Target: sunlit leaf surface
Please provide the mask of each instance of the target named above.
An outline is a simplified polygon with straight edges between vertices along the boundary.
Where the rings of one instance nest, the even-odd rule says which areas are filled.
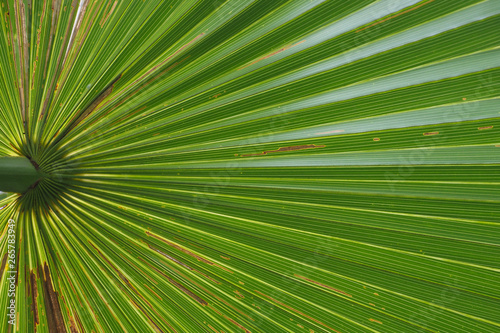
[[[23,195],[10,195],[0,200],[1,254],[0,313],[7,313],[10,270],[17,271],[15,326],[3,314],[0,332],[308,332],[500,332],[500,33],[500,1],[496,0],[286,0],[0,0],[0,156],[27,156],[39,167],[44,179]],[[8,219],[16,220],[16,263],[13,270],[8,265]]]

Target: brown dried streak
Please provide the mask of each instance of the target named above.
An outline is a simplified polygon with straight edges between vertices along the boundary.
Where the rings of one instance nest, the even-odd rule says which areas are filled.
[[[78,330],[75,322],[73,317],[69,316],[70,322],[70,329],[71,333],[79,333],[79,330]]]
[[[79,317],[77,312],[74,313],[79,329],[83,331],[83,325]]]
[[[293,275],[296,277],[302,279],[320,286],[334,291],[345,295],[349,297],[351,297],[353,296],[345,292],[334,288],[323,284],[313,280],[307,278],[296,274]]]
[[[110,11],[104,19],[104,22],[102,22],[101,27],[102,28],[108,19],[111,14],[112,14],[116,7],[118,3],[118,1],[115,1]]]
[[[88,6],[89,0],[83,0],[81,4],[79,0],[73,0],[70,21],[74,20],[73,19],[75,8],[79,7],[80,13],[80,14],[77,18],[74,28],[74,30],[72,26],[73,33],[71,35],[68,45],[68,50],[71,50],[76,37],[77,36]],[[63,68],[66,63],[67,59],[67,58],[70,52],[65,52],[65,57],[63,61]]]
[[[426,2],[414,7],[407,10],[394,15],[382,20],[365,27],[355,31],[357,33],[364,30],[379,24],[401,15],[412,11],[424,5],[434,1],[435,0],[430,0]]]
[[[57,92],[58,85],[56,81],[64,66],[66,59],[67,54],[66,51],[69,47],[61,47],[57,58],[56,65],[56,70],[49,84],[49,88],[47,91],[47,95],[44,101],[41,113],[40,114],[39,119],[42,119],[46,113],[53,95],[56,90]],[[61,4],[59,0],[59,3],[53,4],[52,13],[51,31],[50,32],[49,45],[45,58],[45,62],[43,78],[46,78],[49,65],[50,53],[52,49],[52,45],[54,37],[56,33],[58,17],[59,17]],[[68,24],[64,37],[63,45],[67,45],[68,40],[70,37],[72,26]],[[69,20],[72,21],[75,14],[76,0],[73,0],[71,13]],[[83,17],[83,11],[82,14]],[[76,36],[76,30],[75,33]]]
[[[299,150],[308,149],[323,148],[326,146],[324,145],[320,145],[311,144],[307,145],[302,145],[285,147],[281,147],[277,150],[273,150],[265,151],[261,153],[251,154],[243,154],[239,156],[243,157],[254,156],[267,155],[268,153],[283,152]]]
[[[148,244],[147,244],[149,248],[157,252],[168,259],[175,262],[180,265],[190,270],[194,270],[194,269],[178,260],[170,256],[155,248]]]
[[[34,270],[30,270],[30,287],[32,302],[32,309],[35,326],[35,330],[36,332],[36,327],[39,323],[38,309],[37,305],[38,291],[37,286],[36,277],[33,271]]]
[[[217,309],[214,308],[210,305],[208,305],[208,307],[218,314],[222,316],[222,312],[221,314]]]
[[[40,26],[37,33],[36,44],[36,57],[33,66],[32,80],[32,84],[31,89],[34,89],[35,80],[36,66],[36,65],[38,61],[39,50],[40,38],[42,30],[43,25],[43,21],[45,17],[46,10],[47,4],[47,0],[44,0],[44,4],[43,6],[42,13],[40,16]]]
[[[8,253],[5,253],[2,259],[0,270],[0,277],[4,276],[3,275],[4,270],[6,266],[7,259]]]
[[[131,300],[132,304],[146,316],[148,320],[154,327],[156,332],[160,333],[164,333],[163,332],[157,325],[143,308],[138,305],[135,301]],[[168,323],[167,324],[168,326],[173,329]],[[174,332],[176,332],[175,329]]]
[[[64,332],[66,331],[61,310],[60,306],[58,293],[54,290],[49,269],[47,263],[44,263],[44,276],[43,283],[44,295],[45,307],[49,330],[49,332],[53,333]]]
[[[278,50],[260,58],[254,61],[249,64],[242,67],[237,70],[239,70],[243,69],[261,61],[269,58],[277,54],[287,50],[291,48],[304,42],[306,41],[304,40],[301,41],[296,43],[288,46],[286,46]]]
[[[161,300],[163,300],[157,293],[146,284],[143,285],[158,298]]]
[[[169,259],[190,270],[196,272],[205,277],[213,282],[217,284],[221,284],[220,282],[205,274],[191,267],[172,257],[166,254],[161,251],[154,248],[149,245],[148,243],[144,242],[149,248],[155,251]]]
[[[170,246],[176,248],[176,249],[185,253],[188,255],[193,257],[199,261],[201,261],[210,265],[218,267],[223,269],[231,273],[233,273],[233,272],[224,267],[217,264],[201,257],[178,245],[170,242],[166,240],[147,231],[146,233],[147,235],[155,238],[163,242],[164,242]]]
[[[232,319],[224,315],[224,319],[225,318],[243,330],[247,333],[251,333],[251,331],[250,331]]]
[[[95,98],[85,109],[80,115],[74,118],[72,122],[64,132],[64,136],[73,129],[96,109],[102,101],[112,93],[114,86],[118,80],[123,76],[120,74],[102,91],[100,95]]]
[[[240,292],[236,290],[233,292],[237,294],[237,296],[234,296],[239,299],[243,299],[245,298],[244,295],[240,294],[242,293]]]
[[[174,280],[169,276],[155,267],[150,265],[149,266],[155,270],[160,274],[165,277],[168,281],[187,295],[194,299],[196,301],[203,306],[207,306],[208,304],[207,302],[186,288],[181,284],[178,282]]]
[[[148,76],[153,72],[162,66],[171,59],[193,43],[197,40],[205,35],[205,33],[201,33],[198,35],[189,42],[177,50],[171,55],[169,56],[158,64],[154,66],[145,73],[131,83],[124,87],[115,97],[104,104],[105,105],[110,102],[119,98],[124,94],[127,93],[128,96],[128,89],[136,84],[141,81]]]
[[[340,332],[330,327],[316,319],[313,318],[283,303],[275,299],[256,290],[254,291],[265,297],[275,302],[276,303],[281,305],[313,321],[336,332],[339,333],[341,333]]]
[[[118,275],[123,282],[125,282],[126,285],[137,294],[138,294],[137,290],[135,288],[131,283],[121,272],[121,271],[116,268],[101,252],[96,246],[89,241],[89,242],[93,248],[97,251],[101,258],[103,258],[108,264]]]

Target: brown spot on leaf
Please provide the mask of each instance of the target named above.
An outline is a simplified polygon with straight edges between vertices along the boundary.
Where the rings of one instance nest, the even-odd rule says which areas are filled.
[[[484,130],[493,128],[493,126],[485,126],[481,127],[478,127],[478,130]]]
[[[296,274],[293,275],[296,277],[302,279],[320,286],[334,291],[345,295],[349,297],[351,297],[353,296],[345,292],[334,288],[318,282],[307,278]]]
[[[422,134],[425,136],[430,136],[439,134],[439,132],[427,132]]]
[[[380,138],[373,138],[373,141],[380,141]]]
[[[245,298],[244,295],[243,295],[238,291],[236,290],[233,292],[237,294],[236,298],[240,299],[244,299]]]
[[[371,318],[368,319],[372,322],[375,322],[381,324],[383,323],[379,321]]]

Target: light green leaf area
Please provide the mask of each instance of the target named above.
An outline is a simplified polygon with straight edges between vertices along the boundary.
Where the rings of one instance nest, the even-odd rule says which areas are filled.
[[[500,0],[202,0],[0,0],[0,156],[27,156],[44,177],[23,194],[0,194],[0,286],[0,332],[264,332],[341,332],[500,332],[500,17]],[[15,299],[15,321],[9,324],[8,308]],[[9,292],[12,270],[17,277],[12,296]]]

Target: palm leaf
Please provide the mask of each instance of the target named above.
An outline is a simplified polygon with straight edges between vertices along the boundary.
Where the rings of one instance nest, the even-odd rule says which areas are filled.
[[[30,160],[39,181],[26,190],[0,197],[1,254],[0,306],[5,310],[14,298],[16,322],[1,321],[2,332],[480,332],[500,331],[499,169],[500,43],[500,4],[497,0],[379,1],[204,0],[140,1],[88,0],[1,0],[0,69],[0,161],[24,156]],[[14,297],[9,291],[12,273],[17,277]],[[2,177],[0,190],[6,191],[8,176]],[[15,259],[8,261],[10,249],[15,248]]]

